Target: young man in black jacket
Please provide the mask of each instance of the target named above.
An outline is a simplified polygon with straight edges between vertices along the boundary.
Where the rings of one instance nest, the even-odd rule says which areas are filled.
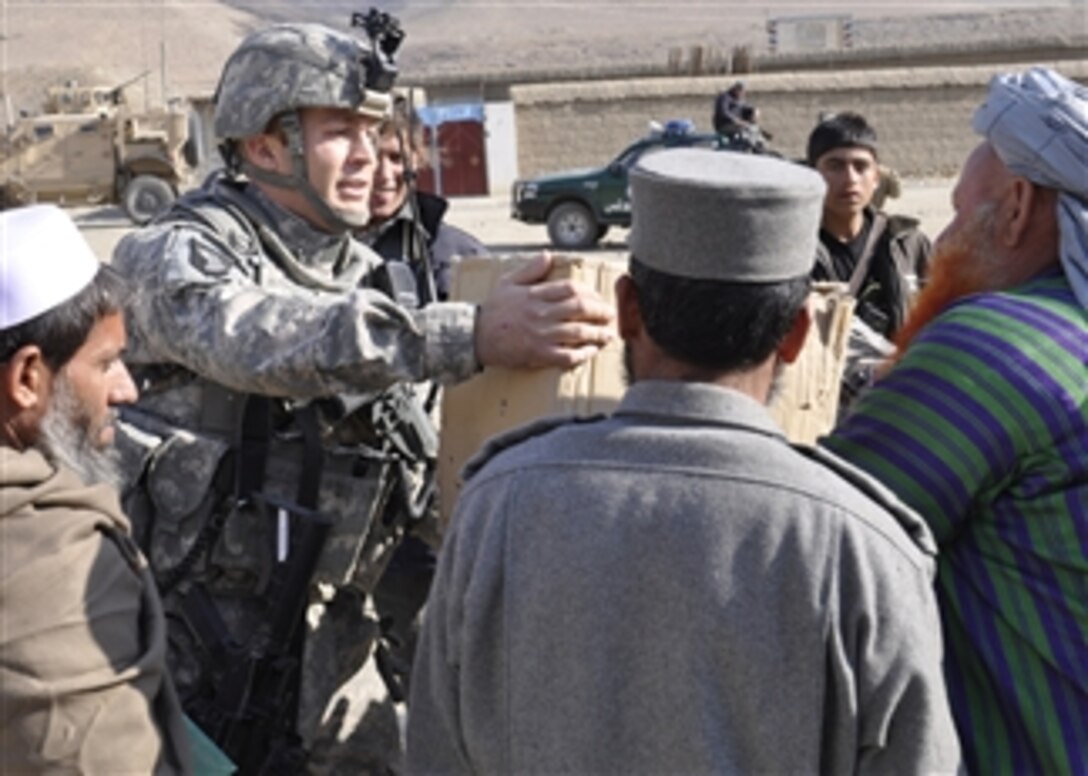
[[[895,351],[891,341],[906,318],[913,297],[926,278],[931,248],[930,241],[911,217],[886,214],[873,203],[881,181],[876,132],[860,114],[845,112],[822,119],[809,136],[806,161],[821,174],[827,185],[822,214],[813,280],[845,282],[856,302],[839,404],[840,414],[845,413],[856,397],[871,384],[876,367]]]
[[[902,324],[911,300],[926,276],[931,249],[930,240],[920,231],[917,220],[903,216],[885,214],[871,204],[880,180],[876,133],[861,115],[854,113],[839,113],[820,122],[809,136],[806,161],[821,174],[828,186],[824,204],[814,279],[846,282],[857,301],[856,315],[876,333],[890,339]]]

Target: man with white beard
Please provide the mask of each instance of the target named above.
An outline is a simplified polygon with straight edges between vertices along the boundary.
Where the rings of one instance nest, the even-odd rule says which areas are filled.
[[[126,340],[121,305],[125,289],[119,276],[100,264],[68,216],[54,205],[25,207],[0,214],[0,609],[0,772],[191,773],[188,738],[179,704],[165,670],[165,622],[153,579],[121,512],[115,487],[118,477],[113,447],[115,406],[136,400],[137,391],[121,359]]]

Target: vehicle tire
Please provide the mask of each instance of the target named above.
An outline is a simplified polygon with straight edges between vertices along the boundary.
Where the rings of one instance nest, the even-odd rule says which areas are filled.
[[[170,206],[177,197],[169,182],[152,175],[137,175],[125,186],[122,196],[121,206],[126,215],[137,225],[143,225]]]
[[[551,243],[558,248],[567,249],[585,248],[596,245],[599,227],[591,211],[583,204],[576,202],[564,202],[553,209],[548,215],[547,228]]]

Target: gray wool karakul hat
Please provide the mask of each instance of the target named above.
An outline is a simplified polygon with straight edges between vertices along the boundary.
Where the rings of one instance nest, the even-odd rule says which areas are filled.
[[[685,148],[660,151],[643,157],[629,174],[632,200],[632,230],[627,241],[632,255],[644,265],[667,274],[694,279],[758,283],[788,280],[809,274],[814,264],[826,184],[820,174],[804,166],[770,157],[706,149]]]

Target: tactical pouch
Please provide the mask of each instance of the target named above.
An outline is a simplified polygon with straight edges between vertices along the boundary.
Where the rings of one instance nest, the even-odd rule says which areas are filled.
[[[148,417],[126,411],[125,421],[118,424],[118,447],[122,454],[126,471],[135,475],[124,491],[124,506],[134,526],[134,535],[144,550],[160,583],[190,555],[194,545],[215,510],[223,507],[223,484],[229,447],[226,441],[157,423]]]
[[[207,560],[205,578],[209,591],[218,596],[263,596],[272,571],[274,531],[273,521],[264,503],[254,498],[240,501],[228,495],[223,507],[226,511],[221,527],[211,547]]]
[[[388,460],[362,458],[356,450],[326,450],[317,511],[336,519],[327,538],[312,581],[342,587],[350,584],[368,593],[372,590],[386,563],[391,549],[383,551],[380,523],[376,516],[382,514],[390,496],[391,468]],[[303,468],[303,445],[301,441],[277,439],[272,442],[263,491],[273,498],[288,501],[294,499]]]
[[[208,424],[207,433],[180,429],[139,411],[126,412],[132,419],[120,436],[128,470],[142,473],[128,491],[125,505],[133,519],[134,531],[152,564],[160,583],[195,575],[203,580],[215,596],[245,597],[263,591],[273,564],[271,524],[250,494],[258,493],[282,503],[302,504],[334,520],[312,582],[373,592],[404,529],[404,521],[388,520],[390,500],[402,498],[396,491],[401,474],[386,450],[358,441],[369,436],[353,426],[369,416],[366,403],[335,424],[352,440],[326,437],[316,446],[312,432],[299,434],[301,424],[290,423],[285,433],[272,431],[270,419],[258,409],[250,414],[248,441],[239,440],[239,417],[262,405],[248,403],[240,393],[215,424],[205,410],[200,421]],[[225,405],[213,395],[206,395],[202,407]],[[317,485],[307,488],[302,484],[308,479]]]
[[[273,525],[262,505],[255,499],[235,498],[234,477],[235,464],[228,441],[219,437],[155,423],[153,419],[128,413],[140,427],[122,425],[118,440],[126,459],[141,459],[141,477],[126,490],[125,506],[134,523],[134,533],[147,555],[161,591],[166,595],[182,580],[199,579],[214,596],[242,597],[262,595],[273,567]]]
[[[327,516],[309,509],[295,502],[277,488],[266,488],[266,492],[252,493],[246,499],[227,498],[228,510],[212,544],[204,575],[209,591],[218,596],[266,597],[275,572],[286,561],[294,537],[302,527],[321,523],[324,534],[334,521]]]

